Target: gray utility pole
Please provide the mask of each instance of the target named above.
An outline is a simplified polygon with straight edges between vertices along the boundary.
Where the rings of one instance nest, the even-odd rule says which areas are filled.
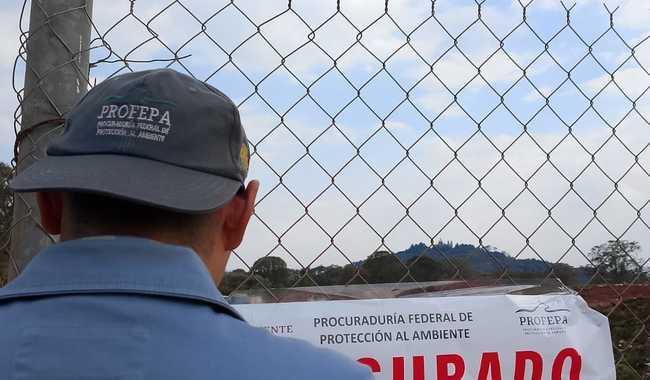
[[[45,149],[50,139],[59,129],[62,117],[88,89],[89,57],[89,47],[91,31],[92,0],[32,0],[30,18],[29,32],[26,48],[27,60],[25,78],[25,89],[21,106],[22,110],[21,130],[19,136],[19,153],[17,158],[17,171],[19,172],[45,155]],[[10,261],[7,275],[10,280],[18,275],[35,254],[54,240],[39,225],[39,214],[34,194],[16,194],[14,202],[14,227],[11,237]]]

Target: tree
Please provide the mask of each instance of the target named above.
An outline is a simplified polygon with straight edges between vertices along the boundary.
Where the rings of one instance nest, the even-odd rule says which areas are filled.
[[[323,265],[308,269],[308,276],[305,275],[305,270],[300,271],[299,276],[302,276],[297,286],[324,286],[337,285],[343,269],[341,266],[336,265],[322,266]]]
[[[433,259],[427,256],[417,256],[408,260],[405,264],[409,268],[411,275],[415,280],[420,282],[427,281],[449,280],[454,274],[456,272],[452,265],[446,262],[433,260]]]
[[[234,290],[241,291],[252,289],[256,289],[269,288],[273,287],[270,281],[266,278],[260,275],[251,274],[241,269],[237,269],[231,272],[225,272],[221,281],[218,287],[221,293],[225,295],[230,295]]]
[[[365,274],[361,270],[361,269],[352,264],[347,264],[342,268],[338,275],[336,280],[336,284],[342,285],[351,284],[363,284],[366,282],[362,278],[363,275],[365,279]]]
[[[4,163],[0,163],[0,286],[4,285],[9,267],[9,263],[8,250],[10,246],[10,232],[13,216],[13,198],[12,193],[8,187],[8,180],[12,172],[12,168]]]
[[[399,282],[406,273],[406,268],[400,261],[398,257],[386,251],[377,251],[372,254],[366,259],[362,265],[362,274],[369,283],[386,283]]]
[[[342,270],[342,267],[335,265],[330,265],[328,266],[319,266],[311,270],[310,273],[311,278],[319,285],[324,286],[333,285],[337,285],[337,280]]]
[[[609,240],[608,242],[594,247],[590,250],[589,257],[604,277],[613,282],[624,282],[633,280],[638,273],[641,272],[640,261],[636,254],[641,248],[640,244],[636,241],[618,240]]]
[[[261,276],[269,280],[271,286],[275,288],[285,287],[289,285],[290,279],[289,280],[290,271],[288,270],[286,262],[282,258],[275,256],[266,256],[256,260],[252,268],[252,272],[256,275]]]
[[[246,281],[249,276],[244,270],[238,269],[231,272],[226,272],[223,277],[219,285],[219,289],[223,295],[228,295],[236,289],[243,290],[250,288],[250,281]]]
[[[573,267],[565,263],[557,263],[552,265],[552,275],[557,278],[565,285],[569,287],[575,287],[579,285],[578,276],[578,271]]]

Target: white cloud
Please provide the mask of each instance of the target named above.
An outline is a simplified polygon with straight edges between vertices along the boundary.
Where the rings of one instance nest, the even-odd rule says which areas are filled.
[[[435,72],[449,86],[457,88],[463,85],[476,73],[460,54],[452,52],[434,67]],[[337,246],[354,259],[360,259],[377,247],[379,238],[374,233],[367,233],[364,223],[357,220],[348,229],[356,237],[353,241],[342,237],[335,240]],[[557,260],[569,245],[562,232],[550,223],[533,236],[533,246],[550,260]],[[434,175],[450,158],[448,149],[435,137],[429,137],[418,144],[420,150],[419,163],[425,167],[425,171]],[[480,235],[498,216],[491,202],[482,197],[474,199],[467,204],[462,216]],[[544,156],[531,142],[527,144],[517,143],[508,151],[507,160],[522,173],[532,174],[544,160]],[[449,199],[464,199],[463,189],[472,191],[472,180],[458,165],[448,170],[437,184],[437,190]],[[586,222],[584,217],[591,210],[569,196],[554,213],[556,220],[568,231],[578,231]],[[433,113],[440,112],[452,99],[448,91],[438,83],[432,80],[425,83],[424,90],[413,100],[418,106]],[[508,209],[508,215],[520,228],[529,227],[529,233],[545,216],[544,211],[538,216],[536,202],[531,196]],[[429,210],[429,220],[421,219],[417,222],[426,226],[427,232],[434,234],[451,216],[448,208],[440,199],[428,198],[414,207]],[[536,174],[534,191],[544,199],[559,199],[558,191],[569,185],[552,169]],[[460,157],[464,164],[476,170],[486,171],[492,163],[488,158],[494,156],[494,150],[485,142],[462,152]],[[515,254],[523,245],[523,240],[513,229],[497,227],[485,239]],[[552,154],[552,162],[562,170],[575,174],[582,169],[575,146],[564,145]],[[504,199],[517,193],[522,185],[506,170],[488,176],[487,178],[500,186],[490,188],[491,195],[499,194]],[[506,82],[516,80],[522,73],[507,62],[495,60],[494,66],[486,65],[483,72],[490,82]],[[371,219],[374,228],[385,231],[393,219],[387,215],[401,212],[400,207],[385,209],[391,200],[382,198],[382,202],[368,202],[363,215],[386,214],[385,220]],[[582,176],[576,188],[587,199],[596,199],[605,186],[602,175]],[[415,228],[399,228],[385,239],[390,249],[403,249],[405,242],[423,239]],[[645,182],[642,175],[632,172],[627,177],[624,194],[636,203],[644,201]],[[308,241],[322,241],[321,233],[307,229],[298,234],[287,235],[297,251],[313,251]],[[323,204],[329,205],[317,216],[331,224],[342,223],[350,217],[337,213],[346,202],[334,197],[343,203],[334,208],[332,198]],[[584,251],[610,237],[593,232],[599,229],[593,223],[577,240]],[[438,238],[475,242],[470,234],[455,222],[442,232]],[[375,175],[368,171],[356,171],[354,186],[372,191],[377,185]],[[622,230],[630,220],[615,215],[605,206],[599,215],[614,230]],[[392,41],[387,27],[382,36],[385,40],[368,46],[378,55],[389,53],[398,43]],[[563,137],[566,132],[558,131],[535,136],[543,146],[552,146]],[[586,146],[595,146],[603,140],[602,131],[594,130],[579,136]],[[607,163],[621,162],[615,150],[605,151],[597,157],[601,166],[607,168]],[[494,137],[497,146],[507,146],[516,136],[504,132]],[[638,80],[632,77],[633,73],[620,71],[622,86],[640,85]],[[344,262],[336,250],[329,250],[322,262]],[[372,60],[359,54],[350,65],[371,67]],[[416,173],[414,177],[395,177],[394,182],[415,185]],[[248,246],[244,249],[254,257],[254,252],[263,252],[267,248]],[[409,185],[400,186],[397,196],[407,198]],[[451,136],[444,136],[451,146],[459,146],[463,143]],[[447,116],[459,116],[462,111],[455,107],[447,111]],[[644,246],[650,243],[643,235],[631,235],[630,238],[641,240]],[[528,75],[535,76],[543,74],[547,68],[538,67]],[[573,263],[584,263],[582,259],[573,255],[566,261]],[[408,128],[408,123],[390,124],[389,128]],[[542,93],[548,95],[551,91],[549,86],[540,86]],[[530,100],[538,95],[530,93],[524,100]],[[458,16],[455,21],[461,23],[465,18]],[[355,129],[348,127],[348,133],[353,134]],[[647,138],[639,134],[638,139]],[[633,138],[628,132],[627,139]],[[617,207],[626,207],[617,203]]]
[[[578,236],[580,231],[591,218],[592,211],[573,192],[561,199],[570,186],[550,164],[538,171],[546,155],[525,135],[506,152],[506,160],[524,179],[537,172],[529,182],[530,189],[548,207],[555,206],[551,214],[562,229],[577,237],[578,247],[586,252],[593,246],[612,237],[594,221]],[[455,162],[434,180],[435,188],[413,206],[411,214],[429,235],[435,235],[453,216],[453,211],[437,193],[441,194],[456,207],[476,188],[476,182]],[[524,239],[505,220],[489,232],[489,228],[500,216],[500,211],[488,198],[479,192],[460,209],[460,217],[480,236],[486,233],[484,241],[514,254],[524,246]],[[284,236],[283,243],[305,265],[327,246],[328,238],[310,222],[303,222]],[[362,259],[379,246],[379,238],[358,217],[335,240],[335,245],[353,260]],[[317,200],[310,209],[313,216],[333,233],[354,215],[354,207],[332,188],[321,200]],[[281,190],[263,206],[262,218],[271,225],[275,233],[282,234],[302,213],[289,194]],[[430,134],[411,151],[411,158],[430,176],[436,175],[452,158],[450,150],[436,137]],[[363,206],[362,214],[375,229],[383,235],[404,213],[401,207],[381,189],[382,195],[375,196]],[[506,215],[524,234],[530,235],[547,216],[546,210],[527,192],[506,209]],[[504,208],[523,188],[523,184],[502,162],[499,169],[494,170],[483,180],[486,191]],[[570,240],[551,220],[531,236],[531,244],[546,260],[555,261],[570,247]],[[574,188],[593,208],[597,207],[613,189],[613,184],[592,163],[590,168],[575,181]],[[485,140],[473,140],[459,151],[459,160],[477,176],[485,174],[499,159],[499,154]],[[571,180],[589,163],[589,157],[570,137],[551,154],[551,162]],[[598,217],[615,233],[622,233],[636,218],[635,212],[617,194],[598,210]],[[377,177],[357,159],[358,166],[351,166],[336,177],[336,181],[344,190],[367,195],[379,186]],[[386,185],[402,200],[413,199],[426,188],[428,180],[416,170],[411,172],[395,171]],[[645,173],[636,168],[628,173],[619,185],[621,193],[637,207],[644,205],[650,193],[650,184]],[[612,179],[625,170],[630,158],[624,159],[616,141],[612,141],[596,155],[596,162]],[[386,237],[386,246],[393,250],[405,249],[410,242],[427,241],[427,237],[407,218],[403,224]],[[257,222],[254,232],[239,253],[245,258],[255,258],[259,252],[267,252],[275,246],[277,240],[262,238],[273,233]],[[641,119],[629,119],[620,125],[618,135],[624,142],[649,140]],[[435,239],[461,241],[477,244],[476,238],[457,220],[440,232]],[[298,195],[309,191],[310,183],[328,183],[329,177],[317,171],[297,168],[293,177],[316,176],[292,188]],[[604,129],[593,128],[579,131],[578,137],[585,146],[599,146],[611,133]],[[553,146],[564,137],[566,131],[534,133],[535,139],[543,146]],[[346,262],[336,249],[329,249],[316,265]],[[623,238],[637,240],[646,248],[650,242],[643,229],[633,228]],[[516,136],[506,132],[490,135],[495,144],[500,147],[509,146]],[[564,261],[576,265],[586,264],[582,257],[573,251]],[[461,146],[464,141],[451,135],[442,135],[451,147]],[[389,129],[406,129],[411,127],[405,122],[387,123]],[[286,147],[269,147],[267,151],[288,155]],[[348,142],[338,141],[338,145],[331,145],[332,153],[342,150]],[[290,262],[294,262],[285,251],[279,251]],[[258,233],[262,239],[252,239]],[[321,157],[324,163],[331,158]],[[650,253],[645,249],[644,258]]]
[[[545,86],[540,86],[542,87],[538,87],[539,91],[532,90],[534,91],[529,92],[523,99],[527,102],[535,102],[542,99],[542,96],[547,97],[549,96],[552,91],[551,87]],[[541,92],[541,96],[540,93],[538,93]]]
[[[650,23],[650,4],[647,2],[635,0],[627,0],[621,1],[621,5],[615,16],[615,22],[625,27],[633,29],[647,30]]]
[[[395,129],[395,130],[399,129],[401,130],[409,128],[409,126],[407,123],[398,121],[387,121],[386,123],[386,127],[391,130]]]
[[[602,6],[602,4],[605,4],[612,9],[616,6],[631,2],[635,2],[637,0],[603,0],[575,0],[575,1],[568,3],[568,7],[575,3],[577,7],[586,6]],[[561,0],[533,0],[533,5],[545,9],[555,9],[562,8]]]
[[[633,99],[635,99],[650,87],[650,76],[642,69],[638,67],[633,67],[629,68],[620,69],[614,73],[614,81],[626,95]],[[608,84],[611,79],[609,75],[603,75],[585,82],[584,86],[595,93],[601,90],[607,85],[606,93],[613,94],[619,93],[614,84]]]
[[[426,110],[431,111],[431,115],[436,116],[446,109],[445,115],[449,117],[458,116],[462,114],[462,111],[457,106],[453,105],[449,106],[453,100],[448,91],[443,88],[439,88],[438,90],[428,91],[423,95],[415,99],[415,102]]]
[[[642,30],[647,29],[650,22],[650,6],[647,1],[639,0],[577,0],[568,3],[568,6],[575,3],[576,7],[572,12],[580,12],[582,7],[603,7],[604,4],[610,11],[614,11],[618,7],[614,15],[615,26],[635,30]],[[562,9],[561,0],[533,0],[533,7],[538,7],[542,9]]]

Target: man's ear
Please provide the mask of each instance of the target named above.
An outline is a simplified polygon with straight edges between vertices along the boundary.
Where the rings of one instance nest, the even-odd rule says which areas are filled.
[[[259,181],[251,181],[246,188],[235,196],[228,204],[224,213],[223,230],[223,241],[225,250],[228,251],[235,249],[241,244],[249,221],[254,212],[255,201],[259,187]]]
[[[51,234],[56,235],[61,234],[63,201],[63,194],[60,192],[38,192],[36,195],[39,209],[40,211],[40,216],[41,224],[46,231]]]

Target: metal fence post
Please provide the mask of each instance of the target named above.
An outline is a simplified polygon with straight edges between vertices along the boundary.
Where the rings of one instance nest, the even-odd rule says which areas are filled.
[[[25,75],[25,90],[22,103],[22,121],[18,140],[17,171],[22,170],[45,155],[45,148],[56,127],[61,125],[60,119],[88,89],[89,57],[89,47],[91,30],[92,0],[32,0],[31,7],[29,33],[26,42],[27,65]],[[39,224],[39,214],[34,194],[16,194],[14,205],[14,226],[11,238],[10,260],[7,278],[13,279],[33,257],[45,246],[52,242],[53,238],[43,231]]]

